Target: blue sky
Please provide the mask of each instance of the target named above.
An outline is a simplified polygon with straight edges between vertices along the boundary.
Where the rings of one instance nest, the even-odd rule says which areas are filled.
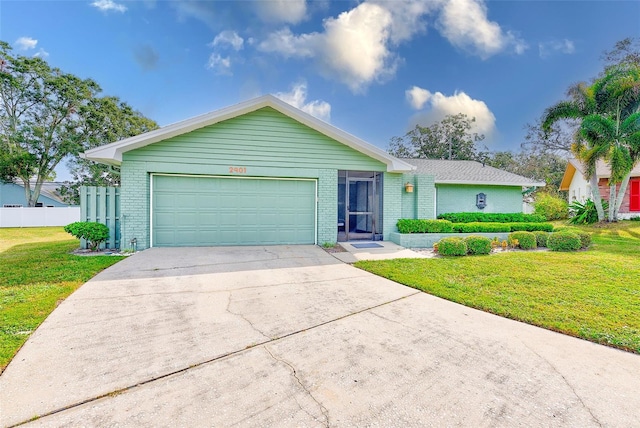
[[[122,0],[76,0],[64,1],[0,0],[0,39],[9,42],[20,55],[38,55],[65,71],[98,81],[106,95],[116,95],[163,126],[270,92],[314,115],[383,149],[392,137],[402,135],[418,123],[427,124],[459,111],[476,118],[477,130],[487,136],[485,142],[491,150],[518,150],[525,134],[524,125],[538,118],[546,107],[561,99],[570,83],[593,78],[602,68],[601,53],[625,37],[640,37],[640,1],[493,1],[471,0],[346,1],[264,0],[260,1]]]

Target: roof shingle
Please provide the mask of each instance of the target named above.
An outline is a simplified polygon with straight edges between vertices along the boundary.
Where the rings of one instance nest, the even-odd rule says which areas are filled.
[[[528,186],[545,186],[545,183],[537,181],[512,173],[489,166],[476,161],[464,160],[445,160],[423,159],[402,159],[403,161],[417,167],[414,173],[435,176],[435,183],[448,184],[472,184],[495,185]]]

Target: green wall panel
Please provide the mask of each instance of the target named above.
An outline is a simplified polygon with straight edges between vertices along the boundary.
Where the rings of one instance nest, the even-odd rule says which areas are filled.
[[[461,212],[476,212],[503,213],[522,212],[522,204],[523,204],[521,187],[515,186],[450,185],[442,184],[436,184],[437,192],[437,216],[444,213]],[[476,195],[481,192],[487,195],[487,204],[485,208],[481,210],[476,207]]]

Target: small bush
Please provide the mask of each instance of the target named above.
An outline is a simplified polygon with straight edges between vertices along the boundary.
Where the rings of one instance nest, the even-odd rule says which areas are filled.
[[[503,223],[493,223],[473,222],[471,223],[455,223],[452,225],[453,231],[461,233],[490,233],[509,232],[510,228],[509,224]]]
[[[540,215],[534,214],[512,213],[494,213],[472,212],[464,212],[460,213],[447,213],[438,215],[438,219],[450,220],[453,223],[469,223],[476,222],[503,223],[526,222],[534,223],[546,221],[545,217]]]
[[[464,240],[467,246],[467,250],[468,254],[475,255],[481,255],[490,254],[492,247],[492,240],[488,238],[481,236],[476,236],[472,235],[465,238]]]
[[[107,226],[103,224],[95,222],[74,222],[64,227],[64,231],[79,239],[85,239],[91,251],[97,250],[101,243],[107,240],[109,236],[109,230]]]
[[[449,233],[453,232],[452,223],[446,220],[409,219],[401,219],[397,221],[397,226],[400,233]]]
[[[576,227],[568,226],[561,226],[554,228],[553,232],[564,232],[571,233],[575,235],[580,239],[581,243],[581,248],[585,249],[589,247],[591,243],[592,239],[590,234]]]
[[[536,231],[532,232],[535,236],[536,240],[537,247],[547,247],[549,232],[545,231]]]
[[[640,221],[640,216],[635,216],[637,217],[631,217],[630,220],[633,221]]]
[[[438,243],[438,253],[444,256],[463,256],[467,254],[467,246],[465,242],[462,238],[454,237],[450,237],[441,239]]]
[[[559,232],[554,232],[549,235],[548,244],[548,248],[554,251],[575,251],[581,248],[581,242],[579,236],[574,233],[566,231]]]
[[[567,219],[569,215],[568,203],[562,198],[545,193],[540,193],[536,195],[534,205],[534,214],[544,216],[547,221]]]
[[[508,235],[509,242],[517,241],[517,247],[526,250],[533,249],[537,248],[537,243],[536,236],[532,232],[522,231],[513,232]]]

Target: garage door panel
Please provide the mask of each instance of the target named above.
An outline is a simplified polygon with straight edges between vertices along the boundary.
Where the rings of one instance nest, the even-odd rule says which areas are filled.
[[[278,180],[208,177],[165,176],[155,175],[153,183],[153,246],[255,245],[284,244],[313,244],[315,240],[315,180]]]

